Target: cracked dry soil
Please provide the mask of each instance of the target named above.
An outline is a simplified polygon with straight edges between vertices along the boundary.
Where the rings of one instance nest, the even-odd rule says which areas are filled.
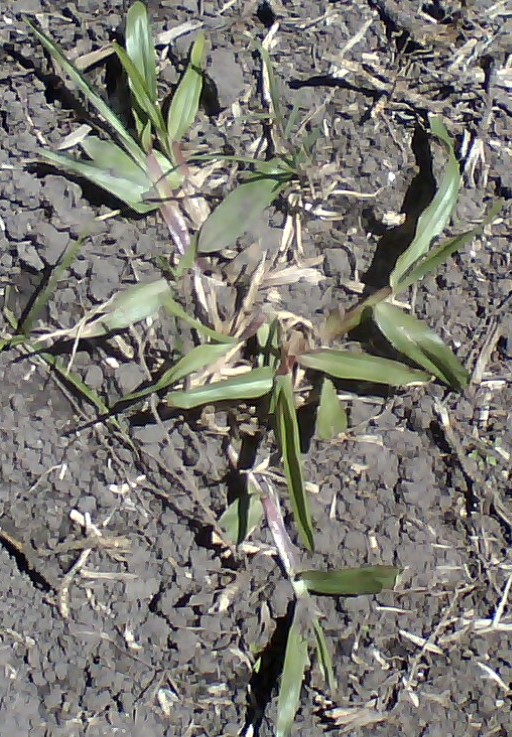
[[[0,527],[0,737],[145,737],[252,734],[271,735],[276,706],[276,671],[292,594],[273,557],[260,553],[228,559],[210,542],[208,508],[218,515],[227,501],[230,473],[221,436],[176,418],[131,428],[136,454],[103,425],[43,365],[13,350],[0,353]],[[293,733],[305,737],[324,733],[412,737],[505,736],[512,734],[512,610],[504,595],[512,574],[510,464],[512,446],[510,208],[506,205],[500,221],[417,289],[416,310],[480,376],[465,396],[447,392],[440,385],[348,402],[354,431],[341,442],[311,445],[306,461],[308,477],[320,487],[312,503],[318,530],[316,560],[335,566],[388,563],[408,568],[401,590],[372,597],[319,601],[334,654],[338,691],[326,695],[314,659]],[[331,223],[312,218],[303,227],[305,256],[323,256],[324,279],[316,286],[298,283],[282,290],[283,307],[315,319],[336,305],[355,302],[349,286],[355,279],[380,287],[384,263],[402,235],[392,216],[431,197],[411,145],[417,116],[438,112],[457,142],[466,177],[456,215],[461,227],[477,221],[494,197],[510,198],[512,187],[511,61],[512,9],[508,2],[428,3],[355,0],[351,2],[162,2],[148,2],[156,33],[193,20],[205,25],[211,45],[208,74],[214,86],[218,110],[199,118],[196,144],[247,150],[250,134],[231,112],[238,99],[258,110],[258,64],[249,37],[264,38],[273,21],[279,22],[272,53],[287,102],[301,99],[303,113],[318,109],[326,120],[322,155],[336,164],[340,188],[378,196],[364,200],[342,195],[330,202],[340,217]],[[0,107],[0,280],[11,310],[18,316],[68,243],[90,228],[91,235],[43,317],[53,327],[73,325],[85,309],[110,297],[122,285],[157,275],[152,259],[169,249],[168,237],[156,218],[95,220],[113,204],[53,171],[36,174],[25,166],[43,141],[54,145],[77,124],[69,101],[21,17],[36,12],[63,47],[80,55],[109,41],[126,11],[121,2],[5,0],[0,11],[2,103]],[[74,367],[92,388],[108,396],[131,390],[143,379],[142,368],[122,355],[98,354],[81,345]],[[252,236],[268,245],[279,241],[282,216],[276,211]],[[87,515],[103,536],[86,547],[79,523]],[[253,650],[267,653],[267,666],[260,678],[250,676]],[[177,38],[171,56],[179,63],[185,57],[192,34]],[[252,541],[264,551],[271,541],[265,528]],[[448,429],[438,409],[441,400],[448,411]],[[165,349],[167,337],[162,327],[159,348]],[[2,332],[9,332],[3,309]]]

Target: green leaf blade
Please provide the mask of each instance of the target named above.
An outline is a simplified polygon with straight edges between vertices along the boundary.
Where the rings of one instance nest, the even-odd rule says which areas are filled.
[[[306,668],[309,662],[308,653],[308,642],[294,616],[294,620],[289,630],[278,700],[278,712],[276,728],[276,737],[290,737],[291,731],[299,705],[302,685]]]
[[[343,433],[347,430],[348,424],[347,414],[337,395],[333,382],[326,378],[323,379],[316,421],[316,434],[321,440],[329,441]]]
[[[483,232],[484,228],[494,220],[504,206],[504,200],[499,200],[490,209],[484,218],[481,224],[472,229],[447,240],[442,242],[417,263],[414,266],[407,274],[398,281],[395,289],[396,293],[404,291],[414,284],[421,280],[444,264],[454,253],[460,250]]]
[[[454,150],[453,142],[440,118],[432,117],[430,121],[431,133],[442,141],[448,152],[448,161],[438,189],[432,201],[418,219],[415,237],[410,245],[397,261],[390,277],[390,285],[395,290],[415,264],[426,255],[433,239],[443,231],[447,224],[455,207],[460,186],[462,179]]]
[[[413,316],[406,313],[396,306],[386,302],[382,302],[374,306],[373,313],[374,319],[379,329],[393,347],[405,356],[424,368],[446,384],[458,390],[462,390],[468,386],[470,376],[448,346],[425,324]]]
[[[191,52],[190,61],[184,74],[174,94],[169,108],[167,120],[167,134],[170,143],[181,141],[191,128],[197,116],[203,85],[203,73],[206,45],[206,40],[204,34],[200,33],[194,42]]]
[[[229,343],[221,343],[217,344],[205,344],[197,346],[190,351],[187,355],[182,358],[172,367],[163,373],[159,380],[147,387],[139,391],[133,392],[123,397],[120,401],[121,403],[139,400],[151,394],[163,391],[173,384],[175,384],[191,374],[204,369],[211,365],[225,356],[228,351],[233,350],[233,346]]]
[[[314,551],[314,534],[308,498],[304,483],[300,443],[299,429],[291,379],[289,375],[276,377],[274,391],[274,409],[277,434],[294,517],[301,540],[308,550]]]
[[[127,130],[122,122],[90,84],[86,77],[67,58],[58,45],[37,26],[27,19],[28,24],[42,45],[57,62],[72,81],[111,128],[126,151],[143,168],[145,164],[145,154]]]
[[[144,195],[152,185],[144,176],[143,171],[134,163],[116,171],[111,171],[104,168],[104,161],[98,165],[95,161],[83,161],[66,154],[47,150],[41,152],[41,158],[56,167],[73,175],[85,179],[101,189],[113,195],[135,212],[143,215],[158,208],[158,203],[153,203],[149,201],[143,201]],[[87,145],[88,149],[90,141]]]
[[[126,22],[126,50],[128,55],[137,69],[144,83],[146,93],[154,106],[157,102],[157,89],[156,56],[149,17],[146,6],[141,2],[137,0],[128,10]]]
[[[279,179],[272,177],[260,177],[244,183],[231,192],[211,214],[202,226],[198,240],[198,253],[211,253],[222,250],[230,246],[254,225],[267,207],[277,198],[284,185]]]
[[[299,580],[303,581],[310,592],[322,595],[343,596],[352,596],[376,594],[385,589],[394,589],[398,582],[403,569],[392,566],[370,566],[323,571],[317,570],[308,570],[300,572],[297,576]]]
[[[303,367],[322,372],[339,379],[385,384],[392,386],[405,386],[424,383],[428,382],[431,378],[430,374],[410,368],[396,361],[366,354],[325,348],[303,354],[296,359]]]
[[[237,402],[258,399],[270,392],[272,388],[273,374],[268,367],[254,369],[240,376],[212,383],[186,391],[171,392],[166,398],[168,406],[179,409],[190,410],[205,405],[223,402]]]

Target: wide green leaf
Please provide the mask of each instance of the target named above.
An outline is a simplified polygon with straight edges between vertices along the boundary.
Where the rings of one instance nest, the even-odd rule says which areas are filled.
[[[271,391],[273,380],[273,373],[268,367],[255,369],[239,376],[208,384],[188,390],[172,392],[166,397],[166,403],[171,407],[188,410],[209,404],[215,404],[221,402],[238,402],[248,400],[258,399]]]
[[[125,170],[120,169],[118,174],[115,170],[105,170],[103,161],[99,165],[94,161],[87,161],[79,160],[69,155],[47,150],[43,150],[40,157],[55,166],[75,176],[82,177],[98,187],[108,192],[123,202],[134,211],[140,214],[145,214],[158,208],[158,202],[144,201],[144,196],[152,185],[146,177],[143,171],[134,163],[128,164],[129,157],[125,160],[126,166]],[[101,142],[111,146],[110,155],[119,156],[124,153],[114,143]],[[114,148],[118,150],[117,154],[112,153]],[[89,149],[90,141],[86,144]]]
[[[276,737],[289,737],[299,705],[300,697],[305,671],[309,661],[308,656],[308,642],[295,616],[288,634],[288,636],[278,700],[278,711],[276,729]]]
[[[211,343],[197,346],[164,373],[157,381],[141,390],[133,392],[122,398],[121,402],[129,402],[141,399],[149,395],[163,390],[185,378],[193,373],[204,369],[223,357],[228,351],[233,350],[233,345],[229,343],[221,343],[215,344]]]
[[[415,237],[410,245],[397,261],[390,277],[390,285],[395,290],[404,278],[419,260],[425,256],[433,239],[441,233],[448,223],[456,204],[461,181],[460,169],[454,151],[453,142],[440,118],[433,116],[430,120],[430,126],[432,134],[442,141],[448,153],[448,161],[439,187],[432,201],[418,219]]]
[[[202,226],[198,240],[198,253],[209,253],[221,250],[231,245],[254,225],[268,206],[276,199],[285,186],[281,178],[275,177],[260,176],[242,184],[232,191],[211,214]]]
[[[314,535],[308,498],[304,483],[300,443],[299,429],[293,391],[292,381],[289,375],[276,376],[274,388],[274,411],[276,424],[277,436],[281,454],[294,517],[302,542],[311,552],[314,548]]]
[[[355,353],[347,351],[326,348],[303,354],[297,357],[298,362],[303,366],[310,369],[323,372],[338,379],[368,382],[393,386],[404,386],[429,382],[431,376],[427,373],[410,368],[396,361],[363,353]]]
[[[387,302],[382,302],[374,306],[373,311],[374,320],[382,333],[395,349],[428,371],[442,381],[455,389],[460,390],[468,386],[470,376],[448,346],[423,322],[394,305]]]
[[[132,137],[122,122],[90,84],[87,79],[67,58],[58,45],[37,26],[27,19],[28,24],[40,42],[79,89],[116,134],[119,141],[134,160],[144,169],[145,163],[145,154]]]
[[[103,314],[81,329],[79,334],[84,338],[98,337],[110,332],[127,328],[157,313],[164,304],[171,292],[170,287],[165,278],[156,281],[132,286],[117,295],[109,302],[104,305]]]
[[[178,142],[187,134],[197,116],[203,83],[203,72],[206,43],[204,34],[200,33],[194,42],[191,52],[190,60],[186,70],[174,94],[169,108],[167,122],[167,134],[170,142]]]
[[[504,206],[504,200],[499,200],[490,209],[481,224],[472,229],[440,243],[437,247],[433,248],[424,258],[419,260],[412,268],[396,285],[396,293],[400,292],[405,290],[422,279],[427,275],[435,271],[447,261],[454,253],[470,243],[473,239],[481,234],[486,226],[493,221]]]
[[[328,441],[345,432],[348,426],[348,421],[347,414],[343,405],[338,398],[336,389],[332,381],[326,378],[323,379],[316,420],[316,434],[320,439]]]
[[[394,589],[403,570],[397,567],[381,565],[383,566],[370,566],[323,571],[317,570],[306,570],[297,574],[297,579],[304,582],[310,592],[322,595],[334,595],[347,596],[366,595],[379,593],[384,589]]]

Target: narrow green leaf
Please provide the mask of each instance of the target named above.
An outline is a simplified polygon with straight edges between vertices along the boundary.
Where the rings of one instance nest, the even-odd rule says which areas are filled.
[[[317,413],[316,422],[316,433],[319,438],[327,441],[332,439],[345,432],[348,426],[347,414],[343,405],[338,398],[333,382],[324,377]]]
[[[67,58],[58,45],[37,26],[29,20],[26,21],[40,42],[60,66],[112,129],[115,133],[119,141],[134,160],[144,168],[145,162],[145,155],[138,145],[126,129],[122,122],[89,83],[87,79]]]
[[[121,403],[129,402],[141,399],[151,394],[161,391],[178,382],[191,374],[204,369],[223,357],[228,351],[234,349],[231,343],[220,343],[218,344],[206,344],[200,345],[194,348],[161,376],[159,380],[144,389],[130,393],[122,398]]]
[[[190,60],[186,70],[174,94],[169,108],[167,122],[167,133],[170,142],[178,142],[187,134],[197,116],[203,83],[203,72],[206,44],[205,35],[200,33],[194,42],[191,52]]]
[[[229,343],[234,343],[236,339],[231,336],[220,333],[206,326],[188,314],[169,294],[165,302],[164,306],[167,312],[176,318],[180,319],[200,334],[216,342]]]
[[[258,43],[258,49],[262,59],[267,76],[268,82],[268,86],[271,102],[276,123],[282,133],[284,132],[285,122],[281,102],[282,98],[274,71],[269,52],[261,43]]]
[[[144,173],[139,169],[137,180],[117,175],[115,172],[105,171],[102,165],[98,166],[95,162],[78,160],[66,154],[45,150],[40,153],[42,159],[63,170],[73,175],[85,178],[96,186],[108,192],[116,197],[137,213],[145,214],[158,208],[158,202],[143,201],[144,196],[151,184],[146,182],[142,184]],[[135,168],[132,172],[135,176]]]
[[[238,402],[247,400],[258,399],[271,391],[272,387],[273,373],[268,367],[254,369],[240,376],[212,383],[186,391],[171,392],[166,398],[166,403],[171,407],[188,410],[204,405],[222,402]]]
[[[132,93],[141,109],[147,115],[159,137],[159,139],[168,154],[170,155],[170,149],[167,144],[165,125],[160,108],[155,101],[151,99],[145,87],[145,81],[136,66],[123,48],[118,44],[114,42],[113,47],[130,81],[130,86]]]
[[[324,679],[327,683],[330,690],[333,691],[336,687],[336,682],[334,674],[332,659],[321,623],[318,619],[313,619],[313,627],[315,635],[317,650],[317,654],[320,666]]]
[[[504,201],[500,200],[492,206],[480,225],[472,229],[443,242],[433,249],[422,259],[414,265],[407,275],[400,279],[395,287],[395,292],[398,293],[404,291],[414,284],[418,282],[430,273],[434,272],[450,258],[455,252],[461,249],[482,233],[485,227],[494,220],[504,205]]]
[[[298,362],[303,366],[310,369],[323,372],[339,379],[358,381],[363,381],[394,386],[404,386],[428,382],[431,378],[430,374],[410,368],[398,362],[388,359],[361,353],[355,353],[347,351],[330,349],[320,349],[297,357]]]
[[[144,82],[146,93],[154,106],[157,102],[157,89],[156,54],[147,10],[145,4],[137,0],[128,10],[126,21],[126,50]]]
[[[264,211],[278,196],[285,186],[281,179],[271,177],[260,177],[244,183],[228,194],[221,204],[216,208],[204,223],[199,234],[198,245],[198,253],[209,253],[221,250],[232,245],[235,241],[255,224]]]
[[[301,540],[310,551],[314,551],[314,535],[308,498],[304,483],[303,474],[299,430],[291,377],[288,375],[276,376],[274,388],[274,407],[277,435],[293,512]]]
[[[29,334],[44,308],[53,295],[57,287],[60,280],[75,260],[87,236],[83,236],[76,241],[70,241],[70,243],[60,257],[51,274],[45,287],[38,295],[24,321],[19,327],[19,331],[25,334]]]
[[[308,642],[294,616],[288,635],[278,701],[278,711],[276,729],[276,737],[289,737],[299,705],[300,697],[305,671],[309,661],[308,656]]]
[[[234,544],[239,544],[249,537],[254,530],[260,526],[263,518],[263,508],[260,496],[249,492],[243,496],[234,500],[227,508],[219,520],[219,524],[226,533],[228,539]]]
[[[322,595],[334,595],[347,596],[366,595],[379,593],[384,589],[394,589],[403,570],[396,567],[382,565],[384,566],[372,566],[323,571],[317,570],[309,570],[300,572],[297,576],[299,580],[303,581],[311,592]]]
[[[448,161],[439,187],[432,201],[418,219],[415,237],[409,247],[398,259],[390,277],[390,284],[393,290],[421,258],[425,256],[433,239],[439,235],[446,226],[455,207],[460,186],[461,178],[459,167],[454,151],[453,142],[440,118],[433,116],[430,120],[431,133],[443,142],[448,152]]]
[[[373,311],[374,320],[382,333],[395,349],[428,371],[446,384],[458,390],[464,389],[468,385],[470,376],[448,346],[424,323],[396,306],[385,301],[374,306]]]

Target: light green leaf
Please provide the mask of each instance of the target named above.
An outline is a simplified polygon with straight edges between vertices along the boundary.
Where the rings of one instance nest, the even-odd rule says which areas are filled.
[[[277,178],[263,176],[242,184],[232,191],[212,213],[204,223],[199,234],[198,243],[198,253],[209,253],[221,250],[231,245],[255,224],[264,211],[278,196],[285,186],[283,182]]]
[[[396,285],[395,292],[398,293],[405,290],[439,268],[443,264],[457,251],[465,246],[482,233],[485,227],[494,220],[504,205],[504,201],[500,200],[492,206],[480,225],[472,229],[443,242],[433,249],[422,259],[414,265],[407,275],[402,278]]]
[[[308,655],[308,642],[294,616],[288,635],[278,701],[278,711],[276,729],[276,737],[289,737],[299,705],[300,697],[305,671],[309,662]]]
[[[316,433],[319,438],[326,441],[331,440],[347,430],[348,424],[347,414],[344,407],[338,398],[333,382],[324,377],[317,413],[316,422]]]
[[[282,133],[284,131],[285,125],[284,117],[281,102],[282,98],[274,71],[269,52],[261,43],[258,43],[258,49],[262,59],[267,76],[268,82],[268,87],[275,120]]]
[[[275,377],[274,392],[274,411],[276,424],[277,436],[281,454],[294,517],[302,542],[310,551],[314,551],[314,535],[308,498],[304,483],[303,474],[299,430],[291,378],[288,374]]]
[[[92,87],[84,75],[70,62],[57,44],[32,22],[27,20],[28,24],[40,42],[84,95],[115,133],[119,141],[132,158],[144,169],[145,165],[145,154],[126,129],[122,122]]]
[[[236,499],[230,504],[222,515],[219,520],[219,524],[226,533],[228,539],[234,544],[239,544],[245,540],[261,524],[263,517],[263,508],[260,496],[255,493],[251,493],[250,486],[248,492],[241,497]]]
[[[132,163],[128,164],[129,156],[124,161],[126,165],[125,172],[128,176],[104,169],[104,161],[99,165],[92,161],[82,161],[62,153],[45,150],[41,152],[41,158],[55,166],[76,176],[85,178],[96,186],[112,194],[136,212],[141,214],[145,214],[158,208],[158,202],[143,201],[144,195],[152,185],[145,177],[144,173],[137,165]],[[125,154],[112,143],[111,147],[116,147],[120,157]],[[90,141],[86,144],[89,148]]]
[[[147,95],[154,106],[157,102],[156,59],[155,49],[147,10],[144,3],[137,1],[128,10],[126,21],[126,51],[142,78]],[[133,83],[129,79],[130,86]]]
[[[181,359],[172,367],[163,373],[159,380],[142,390],[133,392],[122,398],[121,403],[129,402],[141,399],[153,393],[159,392],[178,382],[182,379],[196,372],[206,368],[220,359],[229,351],[233,350],[233,345],[225,342],[217,344],[205,344],[197,346]]]
[[[167,128],[168,137],[170,142],[180,141],[188,132],[197,116],[203,83],[203,72],[206,43],[204,34],[200,33],[194,42],[188,66],[174,94],[168,111]]]
[[[171,292],[170,287],[165,278],[145,284],[137,284],[127,289],[113,298],[111,302],[105,305],[103,314],[83,329],[79,334],[84,338],[97,337],[112,331],[124,329],[157,313],[160,308],[164,305]]]
[[[347,351],[330,349],[320,349],[312,352],[303,354],[297,357],[298,362],[303,366],[310,369],[323,372],[339,379],[358,381],[363,381],[394,386],[405,386],[413,384],[427,383],[431,378],[430,374],[410,368],[398,362],[388,359],[361,353],[355,353]]]
[[[113,47],[130,81],[131,90],[140,108],[147,116],[151,122],[167,154],[171,154],[170,148],[168,147],[165,126],[161,111],[155,101],[151,99],[145,87],[145,81],[136,66],[123,48],[114,42]]]
[[[322,626],[318,619],[313,619],[313,627],[315,635],[317,650],[317,654],[320,666],[324,679],[327,683],[330,690],[333,691],[336,687],[336,680],[335,680],[332,660]]]
[[[222,402],[237,402],[259,398],[270,392],[272,388],[273,373],[268,367],[251,370],[243,375],[212,383],[186,391],[171,392],[166,398],[166,403],[171,407],[189,410],[204,405]]]
[[[383,566],[370,566],[323,571],[317,570],[311,570],[303,571],[297,574],[297,579],[304,582],[308,589],[313,593],[324,595],[334,595],[347,596],[366,595],[379,593],[384,589],[394,589],[403,570],[397,567],[381,565]]]
[[[392,304],[385,302],[374,305],[373,312],[374,320],[382,333],[395,349],[453,388],[460,390],[468,386],[470,376],[451,350],[426,324]]]
[[[425,256],[433,239],[441,233],[448,223],[456,204],[461,178],[459,167],[454,151],[453,142],[440,118],[432,117],[430,121],[431,133],[443,142],[448,152],[448,161],[439,188],[432,201],[418,219],[415,237],[410,245],[398,259],[390,277],[390,285],[395,290],[398,285],[420,259]]]

